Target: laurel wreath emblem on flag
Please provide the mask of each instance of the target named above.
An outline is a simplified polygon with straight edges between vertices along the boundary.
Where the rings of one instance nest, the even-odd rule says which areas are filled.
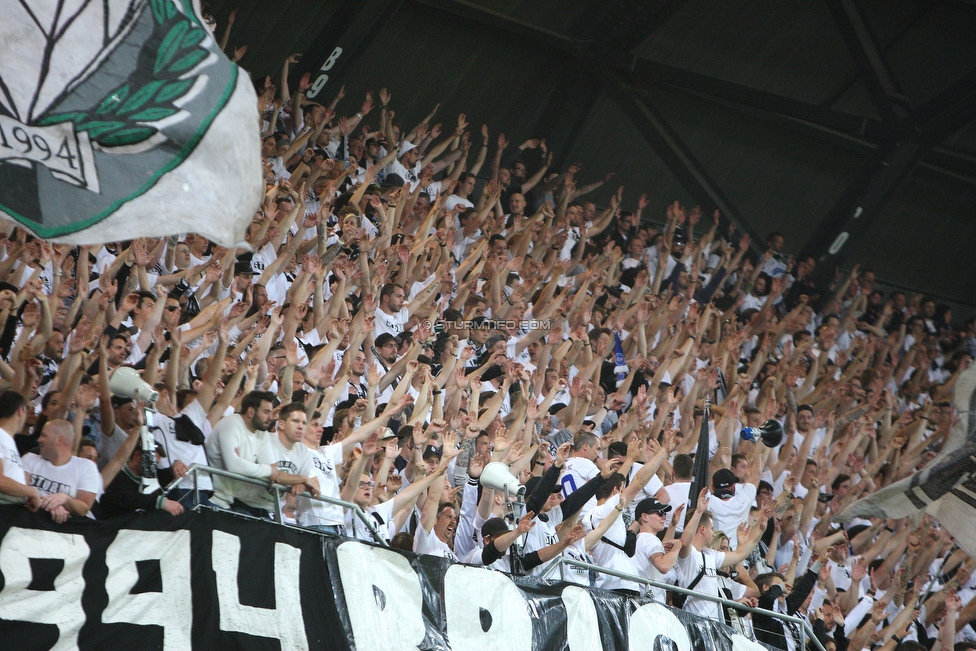
[[[199,45],[207,36],[207,32],[191,20],[188,16],[178,12],[173,4],[165,0],[150,0],[153,16],[163,37],[154,56],[153,71],[157,78],[141,83],[126,82],[109,93],[99,104],[88,111],[78,111],[49,115],[38,121],[42,126],[72,121],[78,132],[86,132],[91,140],[105,147],[129,145],[145,141],[156,133],[157,129],[146,124],[169,118],[179,112],[174,102],[187,93],[194,84],[195,77],[181,77],[205,59],[209,52]],[[152,48],[153,43],[146,43],[144,50]]]
[[[41,236],[63,238],[94,226],[132,201],[151,192],[160,180],[187,161],[224,113],[237,119],[244,107],[237,67],[226,58],[201,20],[196,0],[0,0],[0,179],[0,216],[11,218]],[[225,139],[232,129],[220,130],[224,150],[236,147]]]

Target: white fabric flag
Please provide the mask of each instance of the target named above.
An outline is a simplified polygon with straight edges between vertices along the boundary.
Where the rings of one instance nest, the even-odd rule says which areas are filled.
[[[952,429],[940,454],[919,472],[853,504],[838,516],[838,521],[847,522],[854,518],[902,518],[921,511],[931,514],[953,535],[960,546],[971,555],[976,555],[976,416],[976,364],[960,374],[956,383],[953,401],[958,415],[958,421]]]
[[[201,18],[198,4],[189,0],[58,0],[40,3],[27,0],[0,0],[0,193],[0,216],[46,239],[78,245],[194,231],[227,246],[239,243],[262,197],[262,178],[256,97],[249,78],[223,55]]]

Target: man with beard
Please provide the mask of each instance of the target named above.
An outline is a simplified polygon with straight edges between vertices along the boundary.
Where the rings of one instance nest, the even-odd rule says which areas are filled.
[[[213,467],[249,477],[270,484],[294,485],[299,484],[316,484],[309,477],[281,472],[268,433],[272,420],[273,404],[276,396],[267,392],[253,391],[242,397],[241,412],[224,418],[216,425],[206,445],[208,458]],[[264,486],[218,476],[213,476],[214,494],[211,500],[217,506],[241,513],[267,519],[273,507],[272,496]]]
[[[415,532],[414,547],[415,552],[445,557],[454,561],[459,561],[453,550],[456,529],[458,522],[457,512],[453,503],[439,501],[446,486],[442,474],[430,488],[423,511],[421,521]],[[449,460],[457,455],[456,439],[449,435],[444,438],[444,446],[438,468],[442,466],[446,469],[445,457]]]

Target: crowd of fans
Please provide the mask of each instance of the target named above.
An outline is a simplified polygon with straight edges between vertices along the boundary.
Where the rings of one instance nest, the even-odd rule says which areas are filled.
[[[190,466],[208,465],[251,478],[255,483],[199,474],[201,503],[266,519],[277,509],[271,485],[292,486],[278,505],[285,520],[314,530],[369,539],[373,529],[393,546],[505,571],[541,576],[557,556],[807,619],[828,651],[976,648],[973,561],[933,519],[834,522],[850,503],[917,471],[939,452],[954,421],[953,385],[976,349],[974,323],[955,330],[949,310],[924,297],[880,292],[866,268],[817,281],[814,258],[791,258],[783,234],[770,234],[761,255],[721,217],[679,205],[653,206],[618,189],[602,207],[587,197],[611,179],[576,164],[558,170],[545,140],[527,139],[516,147],[506,136],[437,109],[414,125],[396,120],[394,98],[384,88],[354,104],[341,89],[329,105],[306,100],[307,75],[291,88],[286,61],[277,88],[270,78],[258,82],[266,194],[245,236],[250,250],[226,248],[195,234],[82,246],[52,245],[8,225],[0,252],[0,376],[0,503],[21,503],[56,522],[160,509],[175,515],[194,504]],[[783,650],[801,651],[800,630],[778,619],[565,564],[563,580],[653,598],[723,622]],[[110,393],[111,373],[131,365],[160,393],[149,423],[156,440],[160,480],[170,490],[141,493],[143,403]],[[526,488],[524,513],[514,514],[503,493],[480,486],[479,478],[491,462],[502,462]],[[687,507],[705,400],[709,400],[709,486]],[[784,441],[772,449],[739,433],[772,418],[783,424]],[[346,509],[315,496],[354,502],[372,519],[371,528]]]

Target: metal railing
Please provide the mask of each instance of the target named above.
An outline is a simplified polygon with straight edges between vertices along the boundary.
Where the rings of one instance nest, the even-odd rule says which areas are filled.
[[[291,491],[291,487],[278,484],[273,484],[269,486],[267,482],[224,470],[194,463],[187,471],[185,476],[174,480],[162,490],[165,495],[177,487],[191,475],[193,482],[194,509],[198,509],[200,505],[199,473],[204,473],[211,476],[218,476],[268,488],[274,491],[274,503],[273,508],[276,523],[305,531],[315,531],[304,527],[288,525],[283,521],[281,504],[283,492],[287,493]],[[306,491],[297,495],[309,499],[342,507],[351,510],[354,515],[362,521],[372,536],[375,542],[389,548],[389,544],[376,528],[375,523],[359,506],[354,503],[327,496],[313,496]],[[351,536],[356,538],[355,526]]]
[[[546,568],[540,578],[545,579],[557,569],[562,573],[563,566],[570,565],[653,587],[716,603],[742,611],[761,614],[773,618],[799,625],[801,634],[800,649],[805,649],[807,637],[811,640],[817,651],[825,651],[824,647],[813,631],[809,623],[804,619],[764,609],[750,607],[738,602],[673,585],[655,581],[639,576],[568,558],[557,556]],[[788,630],[783,633],[789,635]]]
[[[564,565],[570,565],[645,585],[716,603],[742,611],[761,614],[772,618],[799,625],[801,636],[801,649],[806,649],[806,638],[810,639],[817,651],[826,650],[814,633],[809,623],[804,619],[759,608],[753,608],[738,602],[673,585],[655,581],[636,575],[584,562],[557,556],[546,568],[539,578],[546,579],[558,568],[562,577]],[[282,517],[281,500],[282,492],[290,492],[290,487],[277,484],[269,485],[263,481],[224,470],[194,463],[188,470],[185,476],[174,480],[163,490],[165,494],[178,487],[188,476],[193,479],[194,510],[200,507],[199,473],[204,473],[211,476],[218,476],[268,488],[275,493],[274,506],[276,524],[305,531],[315,531],[310,529],[284,524]],[[300,496],[349,509],[364,523],[376,543],[389,548],[389,544],[379,533],[373,521],[357,504],[326,496],[313,496],[304,491]]]

